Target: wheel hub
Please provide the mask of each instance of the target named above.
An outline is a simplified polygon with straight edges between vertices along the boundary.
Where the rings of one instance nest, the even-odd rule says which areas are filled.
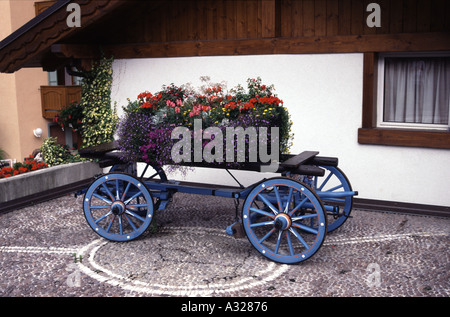
[[[111,206],[111,210],[114,215],[121,215],[125,210],[126,209],[124,203],[120,201],[115,201]]]
[[[288,214],[282,213],[280,213],[275,217],[274,226],[277,230],[285,230],[289,229],[292,223],[291,219]]]

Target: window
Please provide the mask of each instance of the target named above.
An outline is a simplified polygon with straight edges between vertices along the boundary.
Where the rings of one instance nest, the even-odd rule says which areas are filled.
[[[379,56],[378,65],[377,127],[385,127],[411,129],[442,130],[448,130],[450,121],[449,117],[450,95],[450,54],[387,54]]]
[[[50,86],[54,86],[58,85],[58,80],[57,71],[52,71],[54,72],[48,72],[48,83]]]
[[[364,55],[363,79],[362,122],[361,127],[358,131],[358,144],[401,146],[446,149],[450,149],[449,96],[449,64],[450,53],[436,53],[422,54],[413,53],[403,54],[396,53],[382,54],[367,51]],[[420,64],[419,71],[412,71],[407,66]],[[437,68],[445,71],[438,71]]]

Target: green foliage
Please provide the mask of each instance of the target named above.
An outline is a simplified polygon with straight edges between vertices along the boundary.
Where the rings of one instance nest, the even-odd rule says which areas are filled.
[[[78,154],[75,155],[71,153],[67,146],[62,145],[57,143],[57,138],[53,137],[49,137],[51,138],[45,139],[41,147],[41,152],[45,163],[50,166],[53,166],[70,163],[84,161]]]
[[[64,128],[69,128],[74,131],[81,131],[82,129],[83,107],[77,102],[73,101],[68,107],[64,109],[54,118],[54,122],[57,122],[61,127],[64,131]]]
[[[111,102],[112,66],[113,58],[109,59],[103,58],[94,66],[91,71],[85,72],[85,76],[82,86],[82,99],[80,104],[83,109],[83,117],[82,121],[83,127],[82,133],[83,141],[83,147],[87,147],[94,146],[114,140],[114,134],[118,123],[118,119],[115,107],[111,109]]]

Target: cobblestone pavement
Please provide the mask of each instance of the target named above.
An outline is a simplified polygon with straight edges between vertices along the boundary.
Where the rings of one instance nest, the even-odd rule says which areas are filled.
[[[274,263],[259,255],[246,238],[238,239],[225,235],[225,228],[234,221],[234,205],[232,200],[215,197],[177,194],[169,208],[156,215],[157,231],[147,233],[140,239],[125,243],[108,242],[92,231],[86,222],[81,207],[82,197],[67,196],[33,206],[0,215],[0,295],[4,297],[79,296],[191,296],[232,297],[367,296],[401,296],[448,297],[450,293],[450,257],[449,246],[450,218],[444,218],[355,210],[352,217],[341,227],[327,236],[324,244],[315,256],[298,265],[283,265]]]

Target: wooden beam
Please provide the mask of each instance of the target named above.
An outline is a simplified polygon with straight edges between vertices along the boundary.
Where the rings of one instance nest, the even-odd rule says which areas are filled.
[[[362,128],[372,128],[376,127],[377,111],[376,101],[377,95],[377,73],[376,75],[377,67],[377,53],[370,52],[364,53],[363,70],[363,99],[362,122]]]
[[[395,129],[380,129],[382,128],[366,129],[363,128],[358,130],[358,143],[363,144],[382,145],[401,146],[416,147],[450,149],[450,132],[440,131],[419,131]]]
[[[100,47],[92,45],[84,44],[53,44],[51,47],[51,52],[59,57],[64,58],[87,59],[92,59],[101,57]]]
[[[116,58],[121,59],[161,57],[202,56],[235,55],[283,54],[343,53],[385,52],[428,51],[450,50],[450,33],[422,33],[418,34],[378,34],[364,35],[304,37],[245,39],[201,41],[162,42],[154,43],[111,45],[103,46],[106,56],[112,55]]]

